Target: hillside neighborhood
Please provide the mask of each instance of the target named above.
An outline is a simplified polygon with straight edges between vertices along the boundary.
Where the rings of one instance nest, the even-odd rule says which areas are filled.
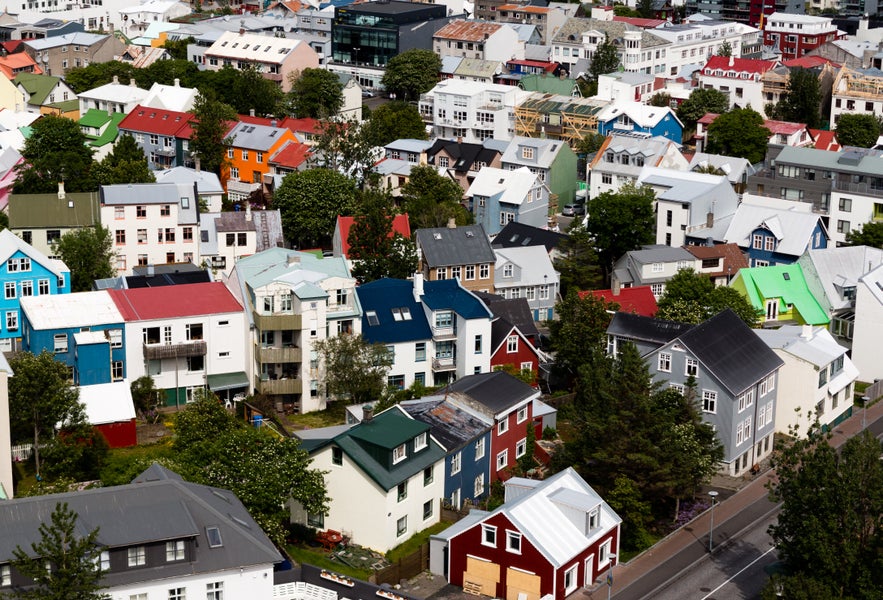
[[[106,0],[95,3],[24,2],[0,15],[0,281],[0,598],[338,600],[461,600],[470,596],[524,600],[623,598],[883,598],[878,552],[881,536],[883,363],[875,354],[883,329],[883,26],[876,3],[628,0],[611,5],[529,0],[331,0],[221,1]]]

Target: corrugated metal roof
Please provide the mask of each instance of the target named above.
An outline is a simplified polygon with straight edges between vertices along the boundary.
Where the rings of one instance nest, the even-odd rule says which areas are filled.
[[[92,226],[100,222],[99,193],[67,193],[64,199],[59,199],[57,193],[45,194],[11,194],[9,201],[9,218],[10,228],[18,230],[25,229],[54,227],[71,228]]]
[[[67,294],[31,296],[21,298],[21,309],[24,316],[30,323],[34,330],[47,330],[118,324],[124,324],[123,316],[106,290]]]
[[[496,258],[485,231],[481,225],[471,225],[452,228],[445,227],[418,229],[415,233],[418,245],[421,249],[424,261],[432,268],[443,266],[488,263],[494,263]]]
[[[186,284],[153,288],[143,288],[120,290],[107,290],[103,292],[110,295],[123,317],[127,322],[192,316],[242,312],[243,308],[222,282],[209,282],[207,283]]]

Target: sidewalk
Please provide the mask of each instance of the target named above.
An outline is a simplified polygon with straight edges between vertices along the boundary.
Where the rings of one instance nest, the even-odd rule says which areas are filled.
[[[664,565],[687,548],[697,545],[707,548],[710,525],[710,510],[701,515],[627,563],[615,566],[613,574],[614,578],[613,597],[646,574]],[[765,485],[775,474],[768,469],[748,482],[735,493],[716,504],[714,511],[715,532],[714,541],[715,547],[725,544],[736,531],[729,531],[728,522],[741,513],[744,508],[767,495]],[[837,447],[862,430],[862,409],[854,411],[853,416],[841,423],[834,429],[831,444]],[[584,600],[598,600],[607,599],[606,572],[604,580],[591,589],[578,592],[574,597]],[[867,421],[869,425],[883,416],[883,402],[878,402],[867,409]],[[675,577],[681,572],[674,569],[667,577]],[[722,489],[719,498],[725,498]]]

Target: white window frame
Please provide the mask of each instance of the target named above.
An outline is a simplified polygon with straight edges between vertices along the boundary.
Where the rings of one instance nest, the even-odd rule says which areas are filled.
[[[485,449],[486,443],[484,436],[475,442],[475,460],[480,460],[485,456],[486,448]]]
[[[692,357],[686,357],[685,362],[685,376],[698,376],[698,360]],[[694,372],[691,373],[691,367]]]
[[[578,563],[568,568],[564,573],[564,577],[565,595],[569,595],[571,593],[575,591],[578,586],[577,579],[577,575]]]
[[[528,416],[528,407],[524,406],[517,411],[516,416],[516,423],[520,424],[527,420]]]
[[[515,458],[520,458],[526,454],[526,438],[522,438],[516,443]]]
[[[508,449],[505,449],[499,453],[496,458],[496,468],[498,471],[503,469],[508,466]]]
[[[703,402],[702,409],[704,413],[716,414],[717,391],[711,390],[702,390],[702,398]]]
[[[415,452],[423,449],[428,446],[428,437],[427,432],[422,432],[415,437],[414,442],[414,448]]]
[[[402,444],[393,449],[393,464],[396,464],[406,459],[407,455],[406,444]]]
[[[672,358],[672,354],[667,352],[660,352],[658,355],[658,366],[657,364],[658,371],[670,373],[671,372]]]
[[[462,452],[458,452],[451,456],[451,475],[456,475],[461,471],[462,461]]]
[[[497,432],[499,436],[507,432],[509,427],[508,424],[508,415],[498,422],[497,427]]]
[[[521,554],[522,540],[523,535],[519,532],[510,530],[506,530],[506,551],[515,554]]]
[[[485,546],[496,548],[497,546],[497,527],[492,525],[482,524],[482,531],[481,544]],[[488,540],[490,536],[492,539]]]
[[[146,548],[143,546],[135,546],[127,548],[127,564],[129,568],[133,567],[146,566]]]

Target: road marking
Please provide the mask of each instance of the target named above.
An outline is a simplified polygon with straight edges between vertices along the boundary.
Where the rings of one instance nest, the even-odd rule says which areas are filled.
[[[755,559],[754,560],[724,582],[701,599],[702,600],[706,600],[712,596],[716,592],[722,588],[729,583],[743,572],[752,566],[759,561],[765,556],[777,548],[773,546]]]

